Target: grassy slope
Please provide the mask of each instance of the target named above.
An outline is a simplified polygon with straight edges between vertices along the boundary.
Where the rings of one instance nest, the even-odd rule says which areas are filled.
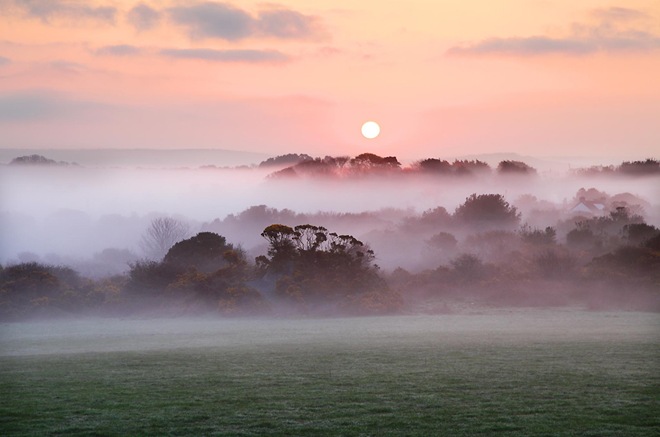
[[[254,328],[237,342],[191,347],[155,336],[158,347],[151,350],[112,350],[90,346],[92,352],[59,354],[24,355],[18,350],[0,356],[0,434],[5,435],[351,435],[576,435],[660,435],[660,387],[658,338],[655,319],[596,320],[574,327],[584,333],[558,335],[547,327],[528,326],[526,334],[502,317],[489,319],[481,325],[461,326],[459,319],[446,319],[424,328],[438,318],[416,318],[344,319],[323,322],[320,328],[313,321],[273,322],[273,327]],[[226,338],[249,326],[240,324],[206,331],[199,336]],[[67,336],[58,336],[47,341],[64,345]],[[11,344],[5,335],[3,346]]]

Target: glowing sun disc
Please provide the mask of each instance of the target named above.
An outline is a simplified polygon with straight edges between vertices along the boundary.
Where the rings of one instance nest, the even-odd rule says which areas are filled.
[[[362,126],[361,131],[363,136],[368,139],[373,139],[377,137],[380,133],[380,127],[377,122],[371,121],[366,121]]]

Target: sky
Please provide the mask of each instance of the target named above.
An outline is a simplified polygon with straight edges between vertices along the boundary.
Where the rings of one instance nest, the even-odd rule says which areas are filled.
[[[563,156],[638,159],[660,156],[660,8],[658,0],[428,0],[380,1],[307,0],[208,2],[169,0],[0,0],[0,148],[79,148],[228,149],[272,154],[352,155],[369,152],[412,159],[503,152],[552,157]],[[369,119],[381,124],[381,135],[372,141],[361,137],[360,126]]]

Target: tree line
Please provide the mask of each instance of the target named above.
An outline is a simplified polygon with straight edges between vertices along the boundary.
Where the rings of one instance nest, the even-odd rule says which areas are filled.
[[[522,161],[513,159],[501,160],[494,169],[487,163],[478,159],[456,159],[452,161],[434,157],[420,159],[404,167],[395,156],[384,157],[371,153],[362,153],[354,157],[346,156],[337,156],[313,157],[307,154],[290,153],[269,158],[256,165],[239,167],[244,168],[277,169],[268,175],[272,179],[312,176],[317,177],[356,177],[372,175],[413,175],[452,176],[481,175],[494,173],[500,175],[537,175],[537,169]],[[629,176],[660,176],[660,160],[648,158],[644,160],[624,161],[618,165],[601,165],[572,169],[570,173],[580,176],[610,176],[614,175]],[[79,166],[79,164],[53,160],[41,155],[34,154],[14,158],[8,164],[14,166]],[[199,168],[210,169],[219,168],[213,165],[206,165]]]
[[[387,314],[408,311],[427,311],[455,303],[473,303],[493,305],[559,305],[580,304],[595,307],[615,306],[640,309],[660,310],[660,229],[644,222],[643,217],[620,205],[603,216],[576,219],[562,242],[557,239],[558,229],[552,226],[538,228],[521,223],[521,213],[500,194],[475,194],[468,196],[451,215],[442,206],[401,222],[398,236],[413,238],[416,232],[425,236],[428,256],[435,267],[414,271],[398,268],[385,272],[377,265],[378,255],[367,242],[348,234],[334,232],[321,225],[272,223],[265,226],[260,235],[266,245],[266,252],[251,258],[244,249],[216,232],[204,231],[188,237],[189,229],[176,219],[160,218],[153,220],[142,241],[145,250],[153,250],[153,257],[131,262],[127,274],[97,279],[85,278],[71,268],[31,262],[0,266],[0,319],[19,319],[46,314],[96,313],[113,314],[162,312],[176,314],[220,313],[225,315],[289,313],[315,315]]]

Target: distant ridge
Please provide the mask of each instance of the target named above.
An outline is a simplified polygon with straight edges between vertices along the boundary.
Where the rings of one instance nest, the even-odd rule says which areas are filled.
[[[198,167],[208,165],[213,165],[219,167],[229,166],[256,165],[271,156],[267,154],[234,150],[216,149],[0,149],[0,163],[7,164],[17,157],[29,155],[41,155],[56,161],[75,162],[83,166],[96,167],[140,167],[157,168]]]

